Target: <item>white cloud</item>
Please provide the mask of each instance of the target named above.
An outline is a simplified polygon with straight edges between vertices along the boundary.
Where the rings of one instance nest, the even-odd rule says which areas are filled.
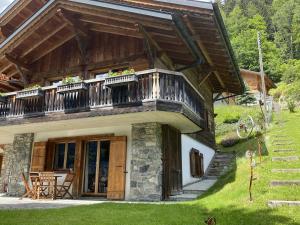
[[[10,3],[14,0],[0,0],[0,14]]]

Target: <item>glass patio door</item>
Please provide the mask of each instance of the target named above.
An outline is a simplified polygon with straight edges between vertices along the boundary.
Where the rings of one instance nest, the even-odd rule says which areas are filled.
[[[101,195],[105,196],[107,192],[108,176],[109,163],[110,141],[87,141],[85,148],[85,157],[84,174],[83,193],[87,195]]]

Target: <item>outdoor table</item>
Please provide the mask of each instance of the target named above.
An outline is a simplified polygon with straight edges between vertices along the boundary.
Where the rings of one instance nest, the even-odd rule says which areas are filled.
[[[40,189],[40,173],[31,173],[30,175],[33,187],[34,193],[34,199],[40,199],[40,195],[42,191]],[[55,200],[57,195],[57,184],[58,178],[62,177],[62,175],[53,175],[54,181],[53,187],[50,181],[48,185],[48,194],[50,194],[50,190],[52,190],[52,199]]]

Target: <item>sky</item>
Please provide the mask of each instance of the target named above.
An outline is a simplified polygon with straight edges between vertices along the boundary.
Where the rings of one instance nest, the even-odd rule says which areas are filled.
[[[0,0],[0,12],[1,12],[14,0]]]
[[[0,14],[10,3],[14,0],[0,0]],[[209,2],[212,0],[202,0],[200,1],[205,1]]]

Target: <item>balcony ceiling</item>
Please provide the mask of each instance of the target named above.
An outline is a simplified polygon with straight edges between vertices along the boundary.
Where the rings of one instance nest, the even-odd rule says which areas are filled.
[[[209,65],[214,75],[209,77],[215,92],[225,91],[233,93],[242,93],[243,87],[235,61],[215,11],[209,2],[206,7],[200,8],[177,4],[167,3],[163,1],[146,0],[142,2],[133,0],[105,1],[77,0],[60,1],[50,0],[14,32],[1,43],[0,58],[0,72],[13,79],[22,79],[24,73],[35,73],[30,70],[30,65],[36,62],[78,35],[91,35],[95,32],[108,33],[115,35],[128,36],[148,40],[156,49],[160,57],[164,59],[169,68],[175,70],[195,63],[199,66],[198,71],[202,69],[200,64]]]

